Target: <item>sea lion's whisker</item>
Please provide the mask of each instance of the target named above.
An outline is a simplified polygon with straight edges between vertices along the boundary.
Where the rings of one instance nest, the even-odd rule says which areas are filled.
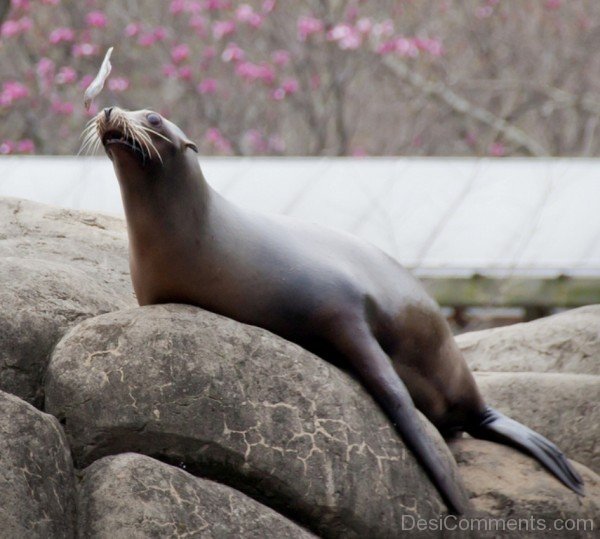
[[[140,124],[139,127],[144,130],[144,131],[155,135],[172,144],[174,143],[169,139],[169,138],[154,130],[146,126]]]
[[[84,128],[80,136],[80,138],[82,138],[88,133],[92,132],[96,130],[96,125],[94,124],[90,124]]]
[[[148,150],[150,157],[152,153],[151,150],[153,150],[161,164],[163,163],[162,158],[151,138],[147,132],[147,127],[139,123],[134,123],[133,125],[137,135],[139,136],[140,140],[144,141]],[[156,133],[158,135],[163,138],[167,139],[162,134]]]
[[[85,136],[84,140],[83,140],[79,151],[77,155],[81,155],[82,153],[87,151],[96,142],[100,140],[97,133],[94,131],[89,131]]]

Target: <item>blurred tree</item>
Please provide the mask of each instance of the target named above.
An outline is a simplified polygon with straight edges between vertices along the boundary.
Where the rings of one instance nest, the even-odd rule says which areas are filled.
[[[381,0],[372,3],[364,0],[245,0],[132,0],[126,3],[103,0],[13,0],[0,28],[0,153],[72,153],[78,151],[78,137],[88,117],[82,106],[82,92],[94,75],[108,46],[114,45],[112,74],[91,115],[107,103],[129,108],[152,108],[175,120],[199,144],[204,154],[282,155],[600,155],[598,124],[600,117],[600,56],[595,52],[600,44],[600,2],[593,0]]]

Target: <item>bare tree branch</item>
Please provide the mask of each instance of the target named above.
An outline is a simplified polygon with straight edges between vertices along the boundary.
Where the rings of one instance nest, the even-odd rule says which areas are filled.
[[[469,117],[492,128],[503,135],[506,140],[522,148],[530,155],[538,157],[549,155],[547,151],[543,146],[520,129],[510,124],[503,119],[482,108],[472,104],[454,92],[441,82],[432,82],[427,80],[413,70],[405,63],[397,59],[387,58],[383,60],[382,65],[395,75],[427,95],[441,100],[458,113]]]
[[[1,24],[7,15],[10,7],[11,1],[12,0],[0,0],[0,24]]]

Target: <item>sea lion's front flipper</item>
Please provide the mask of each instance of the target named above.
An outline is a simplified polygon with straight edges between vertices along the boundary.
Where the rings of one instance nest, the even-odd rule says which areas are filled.
[[[557,446],[538,433],[495,410],[491,407],[487,407],[479,423],[468,427],[464,429],[473,437],[497,442],[512,446],[533,456],[567,486],[580,495],[584,495],[584,485],[581,477]]]
[[[391,420],[408,448],[413,454],[424,469],[446,504],[450,512],[457,514],[465,514],[471,509],[465,489],[457,478],[453,476],[447,462],[445,462],[434,442],[423,428],[420,422],[412,399],[406,387],[393,367],[391,360],[368,330],[348,332],[339,332],[338,337],[338,349],[352,366],[362,383],[379,404]]]

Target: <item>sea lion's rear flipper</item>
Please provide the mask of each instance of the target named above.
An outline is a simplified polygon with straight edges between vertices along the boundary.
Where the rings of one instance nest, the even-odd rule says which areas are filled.
[[[473,437],[497,442],[514,447],[533,456],[567,486],[580,495],[584,495],[584,489],[583,480],[558,447],[543,436],[492,408],[487,407],[478,424],[468,426],[465,430]]]

